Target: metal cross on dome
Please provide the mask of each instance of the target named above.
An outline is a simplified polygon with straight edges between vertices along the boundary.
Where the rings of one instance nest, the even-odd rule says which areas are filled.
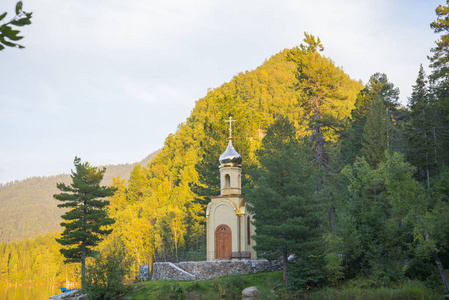
[[[225,120],[225,122],[229,122],[229,134],[230,132],[229,138],[232,139],[232,122],[234,122],[237,120],[232,120],[232,115],[231,117],[230,115],[229,120]]]

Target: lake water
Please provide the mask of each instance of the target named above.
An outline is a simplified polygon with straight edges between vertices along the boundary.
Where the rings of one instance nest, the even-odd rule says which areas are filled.
[[[7,287],[0,287],[0,300],[33,300],[50,299],[48,298],[57,294],[61,293],[58,285],[46,285],[42,286],[29,286]]]

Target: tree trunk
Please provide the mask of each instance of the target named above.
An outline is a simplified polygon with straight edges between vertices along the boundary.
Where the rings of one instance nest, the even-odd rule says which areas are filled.
[[[85,241],[83,241],[82,244],[81,262],[81,290],[84,291],[85,287],[85,266],[86,252],[86,248]]]
[[[322,136],[321,135],[321,129],[322,128],[318,127],[315,130],[315,155],[319,171],[324,164],[323,156],[324,150],[324,140]],[[322,178],[320,173],[318,180],[316,188],[317,192],[320,192],[322,188],[323,182]]]
[[[284,286],[288,287],[288,277],[287,270],[288,272],[288,267],[287,262],[288,264],[288,259],[287,255],[289,255],[285,252],[283,252],[283,282]]]
[[[447,294],[449,295],[449,284],[443,267],[440,260],[437,252],[436,251],[432,251],[433,258],[434,258],[439,270],[441,276],[445,287],[446,293]]]
[[[434,144],[434,161],[436,165],[438,165],[437,152],[437,145],[436,130],[434,126],[433,130]]]
[[[424,128],[424,133],[425,147],[426,151],[425,149],[426,168],[426,175],[428,191],[430,191],[430,180],[429,167],[428,150],[427,137],[427,133],[425,129]]]
[[[449,284],[443,267],[440,260],[437,252],[435,246],[433,246],[431,250],[432,255],[436,263],[443,281],[445,287],[446,293],[447,294],[449,295]],[[429,239],[429,235],[428,237],[427,231],[424,225],[421,226],[423,226],[425,239],[427,242]],[[415,217],[417,220],[417,217],[415,213]]]
[[[328,213],[330,229],[330,232],[332,235],[335,231],[335,217],[334,219],[335,213],[335,208],[333,204],[333,202],[328,210]]]

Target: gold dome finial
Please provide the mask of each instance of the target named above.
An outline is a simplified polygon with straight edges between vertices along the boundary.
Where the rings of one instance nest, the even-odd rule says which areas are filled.
[[[232,122],[234,122],[237,120],[232,120],[232,115],[231,117],[230,115],[229,120],[225,120],[225,122],[229,122],[229,139],[228,146],[224,153],[220,156],[219,161],[222,166],[226,165],[231,166],[240,166],[242,159],[240,155],[234,148],[232,142]]]
[[[229,120],[225,120],[225,122],[229,122],[229,139],[232,139],[232,122],[234,122],[237,120],[232,120],[232,116],[229,116]]]

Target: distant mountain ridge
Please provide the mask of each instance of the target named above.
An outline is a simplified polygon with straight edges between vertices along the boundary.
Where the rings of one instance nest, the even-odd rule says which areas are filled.
[[[59,175],[44,177],[33,177],[22,180],[0,185],[0,242],[6,242],[17,241],[27,238],[32,238],[37,235],[60,230],[61,215],[63,214],[63,210],[57,207],[58,202],[52,196],[60,191],[56,188],[56,184],[62,182],[69,184],[71,179],[69,174],[59,174]],[[120,178],[128,180],[133,167],[139,164],[145,167],[155,157],[160,150],[158,150],[145,157],[142,161],[130,164],[106,165],[106,171],[101,185],[110,185],[114,177],[120,176]]]

